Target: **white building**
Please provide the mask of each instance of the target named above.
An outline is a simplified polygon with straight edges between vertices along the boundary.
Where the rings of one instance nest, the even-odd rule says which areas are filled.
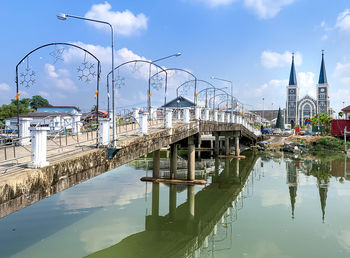
[[[51,106],[49,107],[38,107],[36,112],[31,112],[20,116],[20,118],[31,118],[32,120],[30,124],[35,125],[46,125],[50,127],[50,132],[56,132],[64,129],[68,130],[72,129],[72,124],[80,121],[80,109],[74,106]],[[10,130],[17,130],[17,117],[13,117],[6,120],[5,125]]]

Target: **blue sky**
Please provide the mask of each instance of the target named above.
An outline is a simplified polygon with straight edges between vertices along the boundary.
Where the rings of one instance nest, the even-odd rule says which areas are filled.
[[[86,48],[98,57],[102,63],[100,98],[102,108],[106,108],[106,73],[110,71],[110,34],[106,26],[99,27],[94,24],[74,19],[63,21],[56,19],[56,14],[60,12],[106,20],[113,24],[116,32],[115,39],[116,65],[129,60],[140,59],[154,60],[180,51],[183,55],[159,62],[163,67],[188,69],[200,79],[206,80],[220,87],[228,86],[227,84],[209,79],[212,75],[233,81],[234,95],[244,103],[250,104],[255,109],[262,108],[262,98],[265,98],[265,108],[285,107],[285,89],[290,69],[291,51],[296,53],[298,81],[302,96],[306,94],[314,95],[316,84],[318,80],[322,48],[326,51],[325,59],[330,92],[331,106],[337,110],[344,105],[350,105],[350,2],[346,0],[329,1],[325,0],[206,0],[92,1],[41,1],[3,0],[0,21],[0,30],[2,34],[0,45],[1,56],[0,63],[0,104],[9,103],[9,99],[15,97],[15,66],[29,51],[45,43],[58,42],[70,42]],[[91,59],[80,52],[67,48],[63,49],[62,60],[56,60],[49,54],[62,49],[53,47],[37,52],[29,57],[28,65],[35,73],[35,84],[27,88],[21,85],[21,98],[40,94],[48,98],[53,105],[77,105],[87,111],[94,104],[95,82],[85,83],[78,80],[77,69],[84,60],[93,63]],[[147,89],[147,67],[126,67],[120,70],[120,76],[125,78],[125,82],[117,92],[117,107],[128,108],[135,104],[146,107]],[[192,77],[179,73],[169,75],[168,99],[174,97],[176,87]],[[152,104],[159,105],[163,102],[164,90],[152,92]],[[27,64],[27,59],[20,67],[23,71]]]

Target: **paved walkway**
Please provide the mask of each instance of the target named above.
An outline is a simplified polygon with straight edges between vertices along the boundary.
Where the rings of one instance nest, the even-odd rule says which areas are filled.
[[[97,148],[97,138],[98,136],[96,131],[91,132],[84,132],[78,135],[57,135],[53,138],[49,138],[47,142],[47,160],[50,164],[54,163],[79,155],[84,152]],[[31,160],[31,145],[23,146],[4,146],[0,146],[0,176],[4,174],[12,173],[23,170]],[[139,137],[138,133],[139,131],[138,125],[134,124],[128,124],[130,125],[117,126],[117,146],[121,146],[125,145],[135,137]],[[149,131],[154,132],[158,130],[162,130],[164,128],[164,124],[163,120],[149,121]],[[112,128],[110,131],[110,138],[112,142]]]

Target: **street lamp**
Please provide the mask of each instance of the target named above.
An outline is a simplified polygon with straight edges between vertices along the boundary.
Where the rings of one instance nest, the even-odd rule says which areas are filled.
[[[109,25],[109,26],[111,30],[111,43],[112,57],[111,55],[112,61],[112,97],[112,112],[113,116],[112,120],[113,126],[113,146],[115,149],[116,145],[116,133],[115,114],[115,103],[114,86],[115,82],[114,71],[114,34],[113,27],[109,22],[93,19],[77,16],[61,13],[57,15],[57,19],[65,21],[68,17],[83,20]]]
[[[262,98],[263,103],[263,107],[262,118],[262,123],[264,123],[264,98]]]
[[[211,79],[216,80],[218,80],[230,83],[231,89],[231,116],[233,116],[233,85],[232,81],[225,79],[220,78],[212,76],[211,75]]]
[[[181,56],[181,53],[179,52],[175,54],[174,54],[161,58],[151,61],[151,63],[149,65],[149,70],[148,87],[148,100],[147,102],[148,106],[148,110],[150,113],[151,103],[151,88],[150,90],[151,84],[151,66],[152,64],[157,62],[160,61],[173,57],[177,57]]]

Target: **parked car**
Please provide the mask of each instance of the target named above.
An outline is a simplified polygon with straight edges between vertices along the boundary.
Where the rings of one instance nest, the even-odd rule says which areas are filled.
[[[292,134],[292,130],[288,128],[286,129],[284,129],[282,135],[285,136],[290,136]]]
[[[272,133],[278,135],[282,133],[282,130],[279,128],[274,128],[273,130],[272,128]]]
[[[262,130],[261,133],[264,134],[272,134],[272,128],[266,128]]]

